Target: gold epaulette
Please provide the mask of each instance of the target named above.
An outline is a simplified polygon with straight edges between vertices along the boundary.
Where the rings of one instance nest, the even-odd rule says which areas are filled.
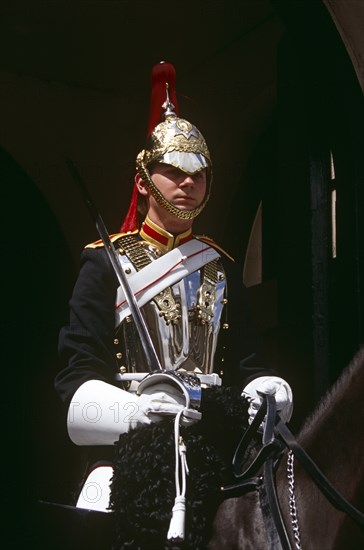
[[[109,234],[110,240],[113,244],[115,242],[122,237],[128,235],[135,235],[139,233],[139,232],[140,231],[136,230],[135,231],[123,233],[119,233],[110,235]],[[90,248],[94,249],[96,248],[100,248],[104,246],[104,244],[102,240],[98,240],[85,246],[85,248]]]
[[[196,236],[196,240],[197,239],[211,246],[216,249],[223,254],[232,261],[235,262],[235,259],[212,239],[204,235],[200,236]]]

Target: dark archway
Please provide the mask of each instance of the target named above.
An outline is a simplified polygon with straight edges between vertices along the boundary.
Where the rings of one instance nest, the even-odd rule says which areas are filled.
[[[274,2],[287,28],[278,53],[278,117],[280,121],[278,158],[279,166],[280,195],[285,206],[281,214],[282,243],[291,244],[282,248],[279,277],[285,321],[296,315],[292,298],[292,279],[288,269],[295,265],[299,293],[309,300],[307,323],[309,329],[314,365],[314,399],[318,398],[335,379],[357,350],[364,339],[363,326],[363,299],[360,293],[364,278],[362,236],[364,227],[358,213],[363,205],[363,164],[361,158],[364,134],[362,129],[363,113],[363,97],[353,66],[340,36],[324,5],[319,2],[301,3],[292,10],[292,3],[279,0]],[[291,223],[305,234],[310,247],[297,256],[297,244],[291,240]],[[291,192],[298,181],[297,193]],[[332,191],[337,192],[334,206]],[[305,268],[310,264],[310,272]]]
[[[363,98],[355,72],[344,45],[324,5],[319,2],[295,3],[279,0],[272,0],[274,5],[286,28],[277,52],[277,108],[255,148],[243,177],[244,183],[238,191],[227,231],[228,238],[239,246],[234,253],[243,254],[249,238],[249,230],[258,204],[262,200],[262,284],[249,288],[258,322],[263,328],[262,336],[268,359],[292,384],[296,400],[295,422],[299,424],[325,389],[333,382],[364,340],[362,287],[364,278],[362,237],[364,228],[358,212],[364,207],[362,150],[363,146]],[[277,304],[275,326],[268,327],[264,321],[267,286],[270,303]],[[331,207],[332,190],[336,190],[336,215],[334,220]],[[332,242],[333,227],[336,231],[336,243]]]
[[[6,273],[2,296],[3,341],[2,348],[2,400],[4,405],[5,446],[2,491],[9,521],[3,523],[9,530],[8,536],[3,535],[12,548],[28,547],[32,524],[31,512],[35,501],[44,498],[64,500],[69,489],[65,484],[64,472],[71,469],[73,451],[67,439],[61,406],[53,388],[53,381],[57,367],[57,341],[59,328],[67,314],[67,302],[72,282],[71,263],[63,235],[48,205],[34,183],[11,156],[0,148],[0,163],[2,211],[1,249]]]

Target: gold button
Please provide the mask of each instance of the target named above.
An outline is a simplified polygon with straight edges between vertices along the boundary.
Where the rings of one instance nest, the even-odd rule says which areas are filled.
[[[115,338],[114,340],[114,344],[116,345],[119,344],[119,339]]]
[[[117,359],[121,359],[122,357],[122,352],[121,354],[120,352],[116,354]]]
[[[225,330],[229,328],[229,324],[228,323],[224,323],[222,326],[223,329]]]
[[[123,374],[127,372],[127,368],[125,366],[121,366],[119,370],[121,374]]]

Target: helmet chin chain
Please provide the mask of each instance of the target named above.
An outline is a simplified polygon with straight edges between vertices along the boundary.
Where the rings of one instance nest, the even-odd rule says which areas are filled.
[[[154,184],[152,180],[148,170],[142,161],[138,158],[137,167],[138,171],[143,181],[150,191],[153,197],[159,205],[171,214],[179,219],[188,220],[196,218],[201,212],[204,208],[209,199],[210,193],[210,188],[207,192],[203,201],[201,205],[196,208],[192,210],[182,210],[178,208],[168,201],[164,196],[157,188]]]

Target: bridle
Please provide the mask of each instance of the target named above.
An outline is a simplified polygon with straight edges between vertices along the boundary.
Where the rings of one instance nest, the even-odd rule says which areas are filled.
[[[297,549],[301,549],[295,506],[294,489],[293,457],[297,458],[315,483],[332,505],[339,510],[344,512],[364,530],[364,514],[349,503],[333,486],[310,457],[298,443],[276,410],[276,402],[273,395],[263,394],[264,399],[254,419],[241,438],[234,455],[232,464],[233,472],[237,482],[222,489],[227,496],[237,496],[254,489],[259,491],[260,501],[269,541],[269,548],[276,550],[293,550],[291,545],[281,513],[276,491],[275,480],[275,472],[283,453],[286,447],[289,451],[288,458],[288,473],[290,489],[290,510],[291,524],[295,539]],[[258,433],[264,419],[264,426],[261,447],[254,458],[248,466],[243,468],[246,452],[249,445]]]

